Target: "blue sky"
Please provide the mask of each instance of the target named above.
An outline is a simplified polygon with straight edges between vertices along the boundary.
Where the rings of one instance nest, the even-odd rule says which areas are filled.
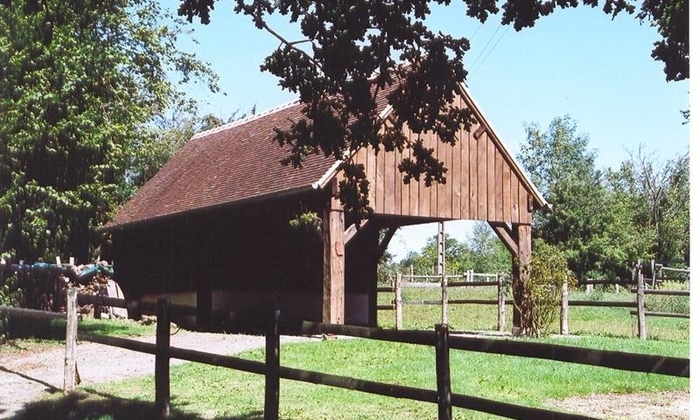
[[[666,83],[662,64],[651,59],[652,43],[660,37],[654,29],[627,16],[619,16],[613,21],[600,10],[582,7],[558,11],[540,20],[534,27],[517,32],[513,28],[500,26],[497,18],[492,18],[483,25],[464,16],[462,2],[454,2],[451,6],[435,8],[427,23],[433,30],[469,38],[472,46],[465,59],[469,73],[466,83],[472,95],[512,154],[516,155],[525,136],[523,124],[533,122],[545,129],[554,117],[568,114],[578,122],[578,131],[589,135],[591,149],[597,150],[599,168],[616,167],[641,145],[644,151],[665,160],[688,150],[689,126],[684,124],[680,111],[689,108],[688,81]],[[191,24],[198,44],[184,42],[181,48],[195,52],[219,74],[221,90],[227,95],[208,93],[204,87],[193,86],[187,91],[203,102],[202,112],[227,117],[235,111],[245,112],[256,106],[258,113],[294,99],[291,94],[280,90],[274,77],[258,71],[262,60],[279,44],[272,36],[255,28],[247,18],[232,13],[232,1],[219,0],[209,25]],[[428,236],[435,234],[438,228],[432,225],[399,230],[388,250],[400,258],[409,250],[420,250]],[[470,223],[453,223],[447,225],[447,233],[464,241]],[[274,28],[293,38],[293,31],[280,19],[273,24]],[[167,0],[162,5],[175,8],[178,1]]]

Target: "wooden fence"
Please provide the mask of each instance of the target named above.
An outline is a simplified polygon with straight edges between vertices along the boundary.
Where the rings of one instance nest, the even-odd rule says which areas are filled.
[[[170,413],[170,359],[174,358],[265,375],[264,419],[269,420],[278,419],[279,407],[280,379],[294,380],[398,398],[404,398],[437,404],[438,420],[451,420],[453,407],[473,410],[513,419],[534,420],[543,418],[569,420],[591,419],[591,417],[505,403],[451,392],[450,350],[471,351],[534,358],[681,377],[689,377],[689,359],[580,348],[560,345],[450,335],[447,324],[436,324],[435,331],[393,330],[304,322],[301,328],[303,334],[331,334],[435,347],[436,356],[436,389],[424,389],[377,382],[280,366],[279,310],[275,312],[267,324],[265,362],[257,362],[234,357],[172,347],[169,342],[170,316],[175,311],[166,298],[157,301],[157,335],[155,344],[122,338],[88,334],[78,334],[80,339],[155,355],[155,408],[159,417],[166,418]],[[69,365],[76,365],[71,343],[76,340],[71,332],[75,327],[67,324],[66,378],[67,392],[71,389]]]
[[[651,277],[644,277],[642,261],[638,261],[634,266],[630,280],[593,280],[587,279],[579,282],[579,286],[606,285],[613,285],[618,286],[623,285],[632,286],[630,291],[635,294],[636,301],[607,301],[569,300],[568,284],[562,288],[562,295],[560,317],[560,333],[565,335],[569,333],[568,320],[569,306],[625,307],[633,308],[629,314],[637,316],[638,337],[645,340],[647,336],[646,316],[659,317],[690,318],[690,314],[682,313],[661,312],[647,311],[646,306],[646,296],[651,295],[678,296],[690,297],[690,290],[664,290],[654,289],[669,278],[664,275],[664,271],[680,273],[687,276],[683,281],[690,281],[690,270],[677,269],[665,267],[659,264],[655,264],[652,259],[651,266]]]
[[[403,305],[440,305],[442,309],[442,316],[441,323],[448,324],[447,313],[448,305],[477,304],[498,305],[497,320],[498,331],[504,332],[505,326],[505,310],[506,304],[512,304],[512,300],[506,300],[506,278],[505,274],[476,273],[470,271],[460,275],[404,275],[398,272],[393,279],[391,287],[379,287],[378,292],[390,292],[394,296],[391,305],[378,306],[378,310],[395,310],[395,328],[399,330],[403,329]],[[497,286],[497,299],[449,299],[447,290],[450,288],[486,287]],[[441,288],[441,300],[406,300],[403,296],[403,290],[409,288],[425,288],[432,289]]]

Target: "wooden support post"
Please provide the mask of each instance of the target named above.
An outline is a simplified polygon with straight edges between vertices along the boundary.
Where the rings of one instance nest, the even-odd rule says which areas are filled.
[[[402,302],[401,287],[402,279],[402,275],[399,271],[396,276],[395,281],[395,325],[397,330],[402,330],[402,323],[403,311]]]
[[[505,293],[505,276],[502,274],[498,274],[497,281],[498,279],[498,331],[503,332],[505,328],[505,308],[506,304]]]
[[[514,240],[518,245],[516,254],[517,262],[513,264],[513,323],[512,332],[514,336],[522,335],[524,329],[528,329],[532,327],[532,308],[530,307],[531,301],[528,290],[527,285],[529,281],[529,267],[531,260],[531,225],[520,224],[522,225],[514,225],[512,231],[515,236]]]
[[[268,325],[266,337],[265,368],[265,395],[264,420],[277,420],[279,416],[280,375],[280,342],[279,327],[280,311],[276,308]]]
[[[568,316],[568,310],[569,290],[568,281],[566,279],[562,285],[562,296],[560,318],[560,334],[565,335],[569,335]]]
[[[344,213],[341,203],[337,198],[330,196],[324,208],[323,227],[324,264],[323,289],[322,318],[323,323],[344,324],[345,320],[345,270]],[[335,193],[337,189],[337,182],[335,178],[332,182],[332,192]]]
[[[638,327],[638,337],[643,340],[646,340],[647,334],[646,330],[644,293],[645,285],[644,278],[642,270],[641,259],[635,267],[634,273],[636,274],[637,280],[637,305]]]
[[[438,324],[435,326],[436,336],[436,366],[437,388],[438,420],[452,420],[451,392],[450,363],[449,356],[449,328],[447,324]]]
[[[169,366],[170,331],[169,298],[159,298],[157,301],[157,321],[155,359],[155,407],[158,418],[168,418],[170,415],[170,387]]]
[[[78,289],[73,287],[67,288],[66,325],[66,348],[64,362],[64,382],[63,389],[65,395],[75,390],[77,379],[77,331],[78,327],[77,304],[77,295]]]

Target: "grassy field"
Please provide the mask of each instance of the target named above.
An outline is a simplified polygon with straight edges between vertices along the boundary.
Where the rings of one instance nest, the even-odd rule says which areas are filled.
[[[637,336],[637,315],[630,315],[630,308],[585,307],[573,306],[569,308],[569,331],[571,335],[590,335],[612,337],[627,337],[632,338]],[[453,331],[497,331],[497,305],[449,305],[448,321]],[[652,340],[666,340],[687,342],[689,338],[688,319],[647,317],[647,337]],[[441,320],[441,308],[438,304],[433,306],[419,305],[403,305],[403,329],[430,329]],[[617,294],[612,287],[608,291],[598,288],[592,294],[574,290],[570,293],[569,300],[614,301],[624,301],[635,302],[636,296],[623,288]],[[689,313],[688,297],[648,296],[646,300],[648,309],[656,311],[681,312]],[[496,287],[474,287],[470,288],[448,288],[448,299],[496,299],[497,295]],[[426,289],[404,288],[402,294],[403,300],[440,300],[440,289]],[[379,311],[378,322],[381,327],[390,328],[395,326],[394,310]],[[378,300],[380,305],[390,305],[393,298],[393,293],[380,293]],[[508,305],[506,309],[506,332],[512,323],[512,306]],[[560,331],[558,317],[546,332],[556,334]],[[672,283],[667,288],[677,288]]]
[[[626,372],[616,370],[507,356],[497,356],[453,350],[451,354],[452,384],[453,392],[530,406],[543,406],[546,400],[596,393],[628,393],[683,389],[688,388],[688,380],[657,375]],[[377,381],[435,389],[434,351],[431,347],[352,339],[284,345],[281,353],[282,365],[287,366]],[[172,409],[177,418],[261,419],[265,381],[261,376],[191,363],[173,368],[171,372]],[[383,397],[284,380],[281,385],[280,414],[282,419],[422,419],[435,417],[436,405]],[[116,401],[130,401],[143,408],[153,401],[154,385],[152,376],[85,389],[86,403],[93,414],[112,415],[106,408],[101,412],[100,407],[114,407]],[[644,341],[604,337],[550,339],[545,341],[586,347],[675,356],[687,356],[687,346],[681,343],[652,340]],[[493,419],[497,417],[461,409],[454,409],[454,419]],[[263,361],[264,351],[258,350],[245,353],[242,357]],[[80,403],[70,407],[80,413]]]
[[[546,407],[546,400],[594,394],[652,392],[689,389],[689,379],[677,378],[541,360],[458,351],[451,351],[452,392],[534,407]],[[423,388],[435,389],[434,348],[356,339],[338,339],[282,346],[281,365],[364,379]],[[171,369],[171,399],[173,419],[262,419],[264,380],[262,376],[192,363]],[[649,341],[636,340],[636,318],[629,315],[629,309],[571,307],[570,312],[570,337],[547,337],[538,341],[592,348],[689,358],[688,321],[681,319],[648,318]],[[283,380],[281,384],[280,413],[282,419],[423,419],[437,417],[435,405]],[[81,394],[41,401],[31,406],[26,418],[66,416],[77,419],[116,419],[151,418],[154,395],[154,380],[152,376],[83,389]],[[449,319],[454,331],[495,331],[497,317],[496,306],[462,305],[450,308]],[[404,328],[432,329],[440,319],[440,307],[413,306],[404,310]],[[634,299],[632,294],[597,291],[591,294],[574,292],[570,299],[613,300]],[[450,293],[451,298],[494,298],[496,289],[480,288]],[[455,408],[454,419],[494,419],[498,417]],[[405,299],[435,299],[440,290],[426,291],[410,290],[417,295],[404,294]],[[380,324],[385,327],[393,327],[393,311],[380,312]],[[264,350],[256,350],[241,355],[247,359],[264,360]],[[387,304],[391,296],[380,296],[380,304]],[[511,324],[509,308],[506,326]]]

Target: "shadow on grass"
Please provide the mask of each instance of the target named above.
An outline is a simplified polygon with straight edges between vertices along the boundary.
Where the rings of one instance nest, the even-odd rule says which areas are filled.
[[[65,396],[50,398],[29,403],[20,411],[9,419],[13,420],[137,420],[158,419],[159,417],[152,402],[125,399],[89,390],[80,390]],[[242,415],[231,417],[206,417],[207,419],[222,420],[263,420],[263,414],[260,410]],[[198,414],[186,413],[171,409],[169,420],[199,420],[204,418]]]

